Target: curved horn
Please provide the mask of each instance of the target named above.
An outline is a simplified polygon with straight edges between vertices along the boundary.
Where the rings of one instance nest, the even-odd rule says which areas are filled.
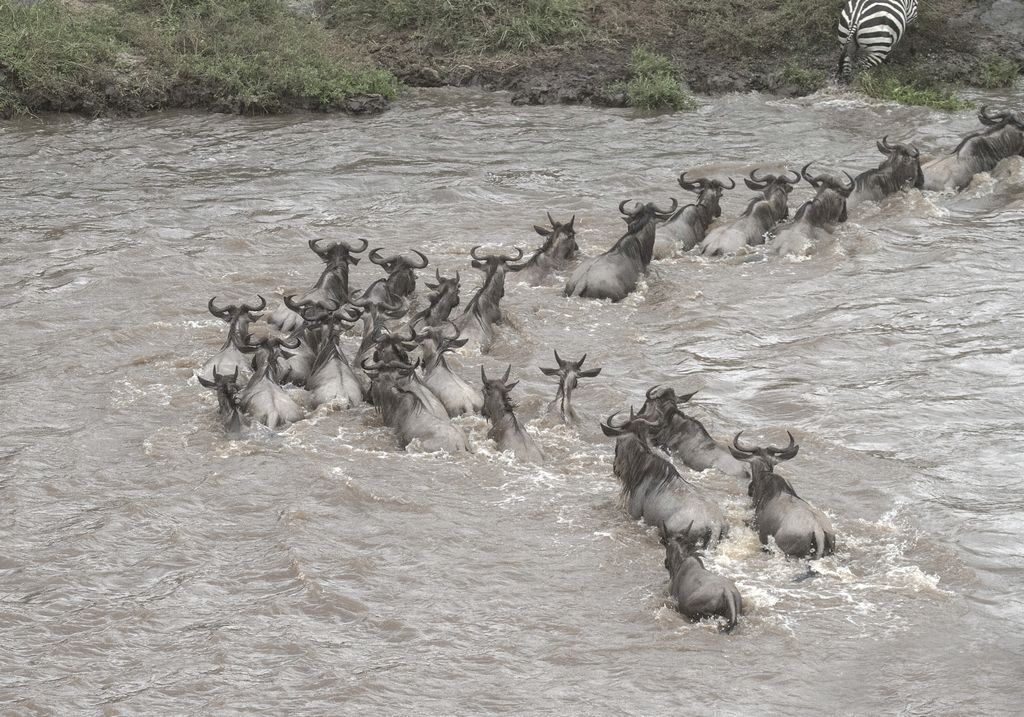
[[[628,216],[632,216],[635,212],[627,211],[625,209],[625,205],[630,202],[635,201],[631,199],[627,199],[620,202],[619,209],[620,213]]]
[[[655,206],[655,211],[657,214],[670,215],[675,212],[678,207],[678,202],[676,198],[670,197],[672,205],[669,209],[665,210],[660,209]]]
[[[324,257],[329,250],[330,249],[324,249],[319,246],[319,243],[325,239],[322,238],[315,239],[311,239],[308,241],[308,245],[311,250],[319,256]]]
[[[920,154],[920,150],[913,145],[908,145],[908,153],[910,157],[915,159],[919,158]]]
[[[766,183],[770,181],[774,178],[773,175],[769,174],[764,178],[759,178],[756,176],[757,168],[756,168],[750,172],[749,177],[753,182],[758,183]]]
[[[802,169],[800,174],[814,188],[818,188],[820,184],[820,181],[815,180],[812,176],[808,174],[808,169],[814,161],[807,163]]]
[[[428,258],[424,254],[417,250],[413,249],[412,251],[420,257],[421,263],[418,265],[410,263],[408,267],[415,269],[422,269],[426,268],[429,262]]]
[[[850,196],[856,186],[856,182],[854,178],[845,170],[843,170],[843,174],[845,175],[848,180],[848,184],[841,189],[836,191],[840,194],[845,198]]]
[[[485,261],[487,257],[482,257],[477,255],[477,251],[483,246],[481,245],[477,245],[470,249],[470,254],[472,258],[478,261]]]
[[[377,371],[384,365],[380,362],[373,363],[373,358],[368,356],[360,362],[360,366],[363,370],[368,372],[373,371]]]
[[[214,296],[208,301],[208,309],[211,314],[219,318],[223,318],[231,313],[231,307],[220,309],[216,309],[215,302],[216,297]]]
[[[241,308],[250,313],[255,312],[261,311],[265,309],[267,305],[265,298],[258,294],[256,295],[260,302],[260,305],[256,307],[251,307],[246,303],[241,304]]]
[[[367,248],[369,243],[367,239],[360,238],[355,241],[362,242],[362,244],[359,248],[355,248],[351,245],[346,242],[339,242],[351,253],[359,253],[363,251]]]
[[[383,266],[390,262],[394,260],[394,257],[388,258],[386,259],[380,256],[380,248],[376,248],[367,255],[371,262],[380,266]]]
[[[284,304],[292,311],[301,315],[305,306],[295,302],[295,294],[291,295],[285,295],[283,298]]]
[[[682,172],[678,178],[678,184],[685,190],[694,192],[699,191],[702,187],[702,180],[698,179],[697,181],[685,181],[686,172]]]
[[[560,357],[557,351],[557,349],[554,349],[554,356],[559,367],[561,368],[564,364],[563,360]]]
[[[496,258],[504,262],[512,262],[517,261],[523,257],[524,253],[522,249],[518,247],[514,247],[514,249],[517,253],[517,256],[513,257],[505,255],[500,255]]]
[[[779,177],[779,180],[788,184],[794,185],[799,182],[801,178],[800,174],[799,174],[792,170],[786,170],[788,175],[791,171],[795,177],[792,181],[785,177],[786,176]]]
[[[547,217],[549,221],[553,228],[558,226],[557,222],[553,219],[550,213],[551,212],[546,212]]]
[[[646,398],[649,400],[654,400],[656,391],[662,390],[660,385],[655,385],[650,388],[646,393]]]
[[[489,380],[486,375],[484,366],[481,365],[480,369],[482,382],[486,385],[487,383],[488,385]]]
[[[774,456],[780,460],[789,460],[797,454],[799,447],[796,443],[794,437],[791,432],[787,431],[787,434],[789,438],[789,443],[786,448],[770,447],[766,448],[767,453]]]
[[[442,281],[442,278],[439,271],[439,267],[435,267],[436,280],[439,285]]]
[[[511,364],[509,364],[504,374],[502,379],[502,383],[507,383],[511,373]]]
[[[733,445],[739,452],[751,454],[757,451],[756,447],[752,448],[748,448],[741,446],[739,442],[739,438],[742,433],[742,430],[735,435],[733,442]]]
[[[723,189],[728,189],[730,190],[735,188],[736,187],[736,183],[734,179],[730,177],[728,177],[728,178],[731,183],[730,187],[725,187],[724,183],[720,183]]]

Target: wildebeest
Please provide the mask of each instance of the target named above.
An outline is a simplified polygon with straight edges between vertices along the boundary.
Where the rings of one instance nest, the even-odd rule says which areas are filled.
[[[745,211],[737,218],[717,226],[710,230],[700,245],[700,253],[707,256],[721,256],[735,253],[748,245],[760,245],[764,243],[766,234],[772,230],[778,222],[788,216],[788,196],[794,186],[800,179],[800,175],[794,172],[795,179],[791,180],[785,175],[766,174],[762,179],[756,176],[757,170],[753,170],[744,181],[747,187],[761,194],[750,201]]]
[[[716,504],[709,500],[692,484],[683,478],[661,450],[656,453],[650,442],[649,430],[658,430],[660,416],[656,413],[637,416],[630,407],[630,418],[620,423],[613,423],[616,413],[600,425],[605,435],[617,438],[613,470],[620,482],[627,511],[632,519],[642,519],[650,525],[664,526],[669,533],[685,535],[695,542],[713,546],[728,532],[723,514]]]
[[[215,366],[213,370],[213,381],[206,379],[201,374],[197,374],[197,379],[202,386],[216,390],[218,399],[218,411],[225,430],[229,435],[236,435],[240,433],[244,422],[241,410],[241,403],[238,397],[239,388],[238,383],[239,369],[236,365],[233,374],[220,374]]]
[[[536,250],[528,260],[514,269],[518,272],[518,279],[532,285],[540,284],[551,272],[564,270],[572,259],[578,255],[579,248],[575,238],[575,215],[566,223],[555,221],[548,212],[547,216],[552,228],[534,225],[535,231],[546,239],[540,248]]]
[[[672,197],[672,207],[666,210],[659,209],[654,203],[636,204],[633,210],[625,210],[628,199],[620,203],[619,210],[627,224],[627,232],[606,252],[586,260],[574,271],[564,290],[565,296],[580,296],[585,298],[608,299],[614,302],[620,301],[635,289],[641,275],[645,273],[653,256],[653,252],[657,220],[670,218],[678,206],[678,201]]]
[[[401,298],[406,298],[414,292],[416,279],[413,270],[418,270],[426,268],[429,262],[427,257],[418,250],[412,250],[419,258],[419,262],[397,255],[382,257],[379,248],[375,248],[367,255],[371,262],[380,266],[387,272],[386,287],[392,295]]]
[[[555,398],[549,405],[547,410],[549,415],[558,415],[563,422],[574,423],[579,419],[572,405],[572,393],[578,384],[578,379],[598,376],[603,369],[599,368],[585,369],[581,368],[586,358],[586,353],[578,361],[562,360],[555,349],[554,355],[558,368],[548,368],[540,367],[540,371],[547,376],[559,376],[559,384]]]
[[[339,345],[340,330],[351,328],[353,322],[359,318],[359,312],[347,307],[348,312],[344,319],[334,312],[318,312],[311,316],[306,316],[307,328],[307,339],[314,356],[305,386],[311,394],[314,405],[319,406],[327,404],[347,408],[360,404],[363,399],[363,385]]]
[[[876,145],[878,150],[887,157],[877,168],[865,171],[855,177],[855,187],[847,202],[848,212],[863,201],[876,201],[910,187],[921,189],[924,185],[924,177],[920,162],[920,154],[915,146],[898,143],[890,146],[885,135]]]
[[[647,391],[646,400],[639,415],[647,415],[656,412],[661,416],[657,429],[650,437],[653,443],[664,448],[692,470],[701,471],[713,468],[736,478],[749,478],[748,463],[735,459],[727,445],[713,439],[700,421],[684,413],[681,409],[697,392],[678,396],[671,387],[654,386]]]
[[[496,442],[500,451],[512,451],[518,460],[539,464],[544,462],[544,455],[519,421],[514,412],[514,406],[509,397],[509,393],[519,382],[508,383],[511,371],[510,364],[501,379],[488,379],[484,367],[481,367],[484,403],[480,413],[492,423],[487,436]]]
[[[476,252],[481,247],[477,246],[471,250],[472,266],[485,272],[485,276],[482,285],[466,305],[462,314],[454,320],[463,338],[478,341],[481,352],[486,353],[494,340],[494,326],[503,322],[504,317],[499,303],[505,294],[505,277],[507,272],[516,270],[509,264],[522,258],[523,254],[521,249],[516,248],[517,256],[512,256],[501,254],[481,255]]]
[[[459,338],[458,328],[449,321],[447,325],[425,327],[417,332],[423,357],[424,383],[440,400],[450,417],[479,412],[483,406],[483,396],[480,390],[472,386],[464,380],[449,367],[445,355],[450,352],[465,345],[468,340]]]
[[[298,341],[269,336],[257,342],[250,341],[244,350],[248,353],[254,352],[253,363],[254,373],[245,387],[239,393],[238,397],[246,413],[273,429],[302,419],[303,411],[295,401],[280,385],[279,358],[298,346]]]
[[[731,185],[727,187],[719,180],[703,178],[687,181],[684,171],[678,178],[679,185],[684,189],[698,194],[696,202],[678,209],[668,220],[657,227],[653,254],[653,258],[660,259],[670,256],[676,251],[687,252],[702,241],[710,224],[721,215],[720,200],[723,190],[736,188],[735,182],[730,179]]]
[[[446,278],[441,276],[438,269],[435,269],[437,284],[424,283],[426,287],[432,291],[427,297],[428,306],[413,317],[413,322],[420,321],[429,326],[439,326],[449,319],[451,312],[460,302],[459,290],[460,286],[460,274],[457,270],[454,277]]]
[[[1017,155],[1024,155],[1024,117],[1020,112],[1007,111],[989,114],[983,105],[978,116],[985,128],[964,137],[952,154],[932,160],[921,167],[924,174],[924,189],[936,191],[954,190],[958,191],[968,186],[975,173],[991,171],[1002,159]]]
[[[742,611],[742,600],[734,581],[708,571],[695,550],[695,546],[685,535],[673,534],[661,529],[661,542],[666,548],[665,566],[670,576],[670,593],[674,599],[679,612],[693,620],[709,617],[721,616],[726,619],[726,632],[734,628]]]
[[[326,247],[321,246],[322,239],[313,239],[308,242],[310,249],[319,256],[326,266],[312,289],[294,296],[294,302],[302,306],[315,305],[324,308],[332,304],[337,307],[342,306],[349,298],[349,266],[357,264],[360,258],[352,256],[363,251],[368,247],[368,241],[364,239],[357,240],[362,244],[352,245],[338,239]],[[300,316],[283,304],[268,317],[269,322],[284,332],[290,333],[298,328],[302,321]]]
[[[817,242],[826,238],[836,225],[847,220],[846,199],[854,189],[855,183],[852,177],[847,173],[848,184],[844,184],[828,175],[811,176],[807,171],[811,163],[807,163],[801,171],[801,176],[818,191],[816,196],[801,206],[794,217],[793,221],[779,227],[767,248],[770,252],[781,255],[796,254],[805,254]]]
[[[787,448],[765,447],[746,448],[739,445],[739,432],[733,440],[733,456],[749,462],[751,478],[747,493],[753,498],[755,514],[753,523],[762,544],[767,545],[769,537],[774,538],[776,544],[787,556],[800,557],[810,556],[818,558],[834,553],[835,535],[829,520],[822,512],[798,496],[789,482],[774,472],[774,468],[779,462],[791,459],[797,454],[799,448],[790,432]]]
[[[207,304],[211,315],[228,322],[228,335],[221,349],[203,365],[197,375],[208,381],[214,380],[214,372],[226,376],[242,367],[248,372],[250,363],[241,348],[247,344],[250,323],[256,321],[259,317],[256,313],[266,308],[266,299],[258,295],[260,303],[256,306],[251,306],[245,303],[228,305],[222,308],[216,306],[216,297],[212,297]]]

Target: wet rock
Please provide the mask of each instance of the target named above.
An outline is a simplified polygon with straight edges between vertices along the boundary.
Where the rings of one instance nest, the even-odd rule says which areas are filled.
[[[399,75],[399,79],[407,85],[415,87],[438,87],[444,85],[445,83],[440,73],[432,67],[426,66],[415,66],[403,72]]]
[[[359,115],[364,114],[378,114],[384,112],[390,103],[380,94],[365,94],[363,95],[355,95],[346,99],[344,103],[343,108],[346,112]]]

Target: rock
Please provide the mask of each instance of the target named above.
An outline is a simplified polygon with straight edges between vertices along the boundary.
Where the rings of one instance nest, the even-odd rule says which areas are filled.
[[[385,111],[390,103],[380,94],[365,94],[363,95],[354,95],[346,99],[342,108],[347,112],[353,114],[379,114]]]

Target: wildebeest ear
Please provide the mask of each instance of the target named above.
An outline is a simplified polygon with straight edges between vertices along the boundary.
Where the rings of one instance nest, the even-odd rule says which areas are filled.
[[[216,388],[216,383],[205,378],[202,375],[196,374],[196,377],[201,385],[208,388]]]
[[[749,179],[745,178],[744,181],[748,188],[754,191],[763,191],[765,185],[761,183],[756,183]]]
[[[597,368],[584,370],[579,371],[577,375],[581,378],[586,378],[595,377],[601,373],[602,369],[601,366]]]
[[[677,396],[676,401],[677,404],[687,403],[698,391],[695,391],[685,395]]]
[[[486,270],[487,264],[486,262],[477,260],[471,260],[471,266],[477,269]]]
[[[505,392],[509,392],[513,389],[514,389],[517,384],[518,386],[519,381],[518,380],[506,385],[505,383],[504,388]]]
[[[540,371],[545,375],[551,376],[553,375],[557,375],[560,373],[560,369],[556,368],[549,368],[539,367]]]
[[[752,456],[752,454],[747,453],[739,451],[730,445],[729,448],[730,452],[736,459],[745,461],[749,460]]]
[[[462,339],[456,339],[448,340],[447,346],[450,348],[460,348],[464,346],[469,342],[469,338],[464,338]]]
[[[547,237],[554,231],[550,228],[544,227],[538,225],[534,225],[535,231],[542,236]]]

